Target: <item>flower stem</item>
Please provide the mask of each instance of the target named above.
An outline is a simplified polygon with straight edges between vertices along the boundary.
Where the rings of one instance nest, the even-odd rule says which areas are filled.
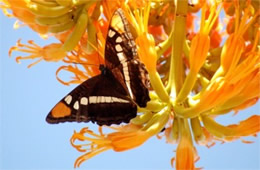
[[[151,118],[147,123],[142,129],[142,130],[147,132],[150,133],[151,136],[156,134],[160,132],[165,126],[165,125],[168,121],[169,119],[170,111],[168,107],[166,107],[159,112],[153,115]]]
[[[159,58],[170,46],[172,42],[173,36],[173,32],[172,30],[168,38],[167,39],[156,46],[157,57]]]
[[[180,137],[184,137],[188,138],[191,144],[193,143],[192,140],[191,132],[190,127],[188,121],[188,119],[178,118],[179,120],[179,129]]]
[[[214,120],[208,116],[203,116],[201,117],[203,122],[203,123],[205,127],[209,132],[217,137],[222,138],[226,137],[227,136],[234,136],[235,132],[234,129],[230,128],[231,127],[224,126],[218,123]]]
[[[170,99],[170,98],[161,80],[160,76],[156,70],[154,71],[150,71],[149,74],[150,80],[153,88],[160,99],[164,102],[168,103]]]
[[[193,87],[197,79],[197,77],[196,72],[190,71],[184,82],[183,87],[184,87],[186,88],[181,88],[181,90],[176,100],[178,102],[183,102],[186,98],[188,94],[189,94]]]
[[[205,135],[203,134],[203,130],[201,126],[200,121],[198,117],[194,117],[196,118],[193,118],[189,121],[191,121],[191,126],[195,141],[198,143],[203,142],[201,141],[205,140]]]
[[[151,111],[155,112],[159,111],[166,106],[165,103],[160,102],[157,100],[149,100],[151,101],[147,102],[147,106],[144,108],[138,107],[138,112],[144,112]]]
[[[184,42],[183,51],[186,58],[189,59],[190,47],[187,40],[185,41]]]
[[[170,66],[170,70],[169,79],[167,87],[167,91],[178,94],[182,86],[183,82],[183,76],[184,74],[182,57],[181,55],[183,51],[183,45],[185,40],[186,28],[186,16],[188,8],[188,4],[187,0],[177,0],[176,18],[173,30],[174,30],[173,34],[172,53]],[[175,84],[173,87],[173,83]]]
[[[131,119],[131,123],[135,124],[136,125],[142,125],[146,123],[152,118],[153,114],[152,112],[147,112],[147,113],[140,115],[136,116],[135,118]]]
[[[83,8],[79,17],[75,26],[75,27],[66,40],[62,48],[67,51],[69,51],[73,50],[78,43],[85,32],[86,28],[87,28],[88,20],[88,16],[87,12],[85,8]]]
[[[152,100],[148,102],[147,103],[146,109],[149,110],[154,111],[158,111],[162,109],[164,106],[165,108],[165,104],[160,102],[157,101],[159,100]]]
[[[178,140],[180,135],[179,134],[179,120],[180,122],[179,118],[174,118],[172,125],[172,127],[170,133],[170,142],[175,143],[177,143]]]

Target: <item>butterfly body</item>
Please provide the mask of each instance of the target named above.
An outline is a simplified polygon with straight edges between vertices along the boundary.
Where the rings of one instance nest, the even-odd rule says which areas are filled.
[[[150,101],[148,87],[149,89],[149,81],[148,74],[143,64],[139,60],[137,56],[136,47],[132,35],[129,30],[127,21],[126,20],[121,9],[118,9],[112,17],[106,41],[105,52],[105,65],[100,65],[101,74],[91,78],[82,83],[61,100],[49,113],[46,119],[47,123],[74,122],[86,122],[90,121],[95,122],[99,125],[104,125],[119,124],[123,122],[127,123],[137,115],[137,105],[141,107],[145,107],[147,102]]]

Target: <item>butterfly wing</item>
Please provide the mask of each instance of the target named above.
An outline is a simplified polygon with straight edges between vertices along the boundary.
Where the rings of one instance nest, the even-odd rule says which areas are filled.
[[[141,107],[145,107],[147,102],[150,100],[149,95],[148,89],[150,85],[149,77],[144,65],[141,63],[137,57],[137,53],[136,46],[131,33],[128,22],[125,17],[122,9],[117,9],[111,19],[107,37],[106,41],[105,52],[105,63],[107,68],[111,70],[114,76],[126,90],[133,100]]]
[[[53,124],[63,122],[86,122],[90,121],[95,122],[99,125],[104,125],[119,124],[123,122],[127,123],[136,116],[137,110],[136,104],[132,102],[132,100],[128,98],[125,89],[114,79],[112,75],[107,74],[105,75],[99,75],[89,79],[84,82],[77,87],[73,90],[66,96],[51,110],[46,119],[47,122]]]
[[[129,25],[123,13],[122,9],[119,8],[119,9],[115,11],[110,21],[110,23],[107,35],[105,49],[105,63],[107,67],[111,70],[114,68],[119,66],[122,62],[126,62],[131,60],[135,58],[137,54],[136,46],[129,28]]]

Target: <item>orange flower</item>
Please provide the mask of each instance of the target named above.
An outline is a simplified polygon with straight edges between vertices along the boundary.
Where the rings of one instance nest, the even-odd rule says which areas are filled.
[[[187,126],[187,122],[185,123],[184,121],[184,125],[180,126],[182,128],[180,129],[181,133],[180,140],[177,148],[176,155],[176,169],[179,170],[194,170],[195,168],[194,163],[196,155],[195,152],[191,139],[191,137],[189,133],[188,127],[185,127],[186,124]]]
[[[176,157],[176,169],[181,170],[190,169],[188,170],[193,170],[195,169],[194,162],[194,149],[192,143],[191,145],[191,141],[184,136],[182,136],[178,146],[177,148]]]
[[[98,53],[86,54],[83,51],[82,53],[72,52],[72,54],[68,56],[63,61],[71,65],[68,65],[59,67],[56,72],[56,77],[58,81],[65,85],[74,84],[79,84],[86,80],[87,79],[100,73],[99,66],[99,64],[101,64],[104,62],[102,58],[100,57]],[[61,71],[66,71],[70,72],[74,74],[74,77],[71,77],[72,80],[67,81],[63,81],[58,75],[60,72]],[[81,64],[83,66],[84,70],[83,70],[78,67],[77,68],[77,64]]]
[[[81,163],[86,160],[98,154],[107,150],[112,149],[118,152],[127,150],[132,149],[139,146],[145,142],[149,137],[150,136],[146,133],[142,131],[126,132],[116,132],[108,134],[107,136],[99,135],[94,134],[92,131],[87,129],[88,128],[84,128],[78,133],[74,132],[74,134],[71,139],[71,144],[78,150],[82,152],[86,152],[87,150],[87,153],[78,158],[75,163],[75,168],[80,166]],[[92,141],[90,144],[84,145],[76,145],[74,144],[75,140],[78,140],[85,141],[83,140]],[[84,134],[88,134],[94,137],[94,138],[84,136],[86,135]],[[83,149],[84,146],[89,146],[89,148],[87,149]]]
[[[107,0],[103,0],[102,2],[103,12],[106,18],[109,19],[111,18],[113,13],[116,9],[117,8],[122,5],[123,1],[121,0],[112,1],[114,2],[112,4],[111,1]]]
[[[218,17],[221,8],[219,8],[217,10],[218,5],[219,4],[214,4],[214,5],[210,7],[210,13],[207,20],[205,20],[206,14],[206,4],[205,4],[202,9],[203,9],[202,14],[202,19],[201,23],[200,32],[192,39],[190,53],[190,68],[191,72],[197,73],[203,64],[207,56],[207,53],[209,49],[210,45],[209,33]]]
[[[138,11],[137,4],[134,1],[133,4],[135,11],[131,12],[130,8],[127,6],[123,6],[126,16],[130,21],[130,22],[135,29],[137,33],[136,43],[137,45],[137,49],[138,55],[140,59],[145,65],[149,73],[150,72],[155,72],[156,67],[157,55],[155,48],[155,42],[154,37],[150,34],[148,32],[148,23],[150,8],[150,3],[149,1],[142,4],[144,5],[145,3],[145,7],[146,8],[142,9],[142,12]],[[138,4],[139,5],[141,5],[142,3]],[[148,59],[147,55],[148,56],[150,57]]]
[[[188,94],[189,94],[193,87],[196,82],[197,74],[204,63],[208,54],[208,53],[210,46],[210,42],[209,33],[216,20],[221,9],[222,8],[217,9],[218,5],[217,3],[210,7],[210,12],[209,16],[207,20],[205,20],[206,10],[206,4],[203,5],[202,12],[202,18],[201,25],[199,33],[195,35],[191,42],[191,45],[189,54],[189,58],[190,62],[189,61],[190,69],[189,74],[188,74],[180,91],[180,92],[177,97],[177,102],[182,102],[186,99]]]
[[[233,34],[231,35],[230,35],[225,44],[222,51],[221,56],[221,64],[223,71],[223,72],[227,73],[228,71],[231,72],[232,72],[234,67],[236,66],[239,61],[241,55],[245,48],[245,41],[241,38],[243,37]],[[234,57],[229,57],[232,56]]]
[[[162,26],[149,26],[148,29],[149,31],[148,32],[153,35],[156,40],[157,38],[157,42],[159,39],[160,41],[168,39],[167,38],[167,33],[166,35]]]
[[[75,163],[74,167],[79,167],[82,162],[98,154],[107,150],[112,149],[118,152],[127,150],[132,149],[141,145],[147,140],[154,135],[160,132],[167,122],[169,118],[169,110],[166,108],[160,112],[155,114],[146,122],[142,125],[138,125],[132,124],[127,125],[116,128],[110,127],[118,132],[114,132],[104,135],[101,130],[99,136],[87,128],[83,128],[79,133],[74,132],[74,134],[71,139],[71,143],[77,150],[83,152],[87,152],[78,158]],[[85,142],[86,140],[87,144],[75,144],[76,139],[77,140]],[[87,134],[94,137],[88,137],[84,135]],[[87,147],[87,149],[84,148]]]
[[[208,36],[209,35],[201,34],[197,34],[192,40],[190,54],[190,67],[191,71],[189,71],[194,73],[194,74],[198,72],[205,60],[210,46],[210,40]]]
[[[29,45],[22,44],[20,39],[19,41],[18,39],[17,45],[13,47],[9,50],[9,56],[11,56],[13,51],[18,51],[22,52],[31,53],[31,55],[26,57],[17,57],[16,60],[19,63],[21,59],[38,59],[37,61],[29,65],[28,67],[30,67],[36,64],[42,60],[49,61],[57,61],[61,60],[66,56],[66,52],[65,51],[61,49],[62,45],[62,44],[53,43],[42,48],[34,43],[33,41],[28,41]]]
[[[211,112],[219,112],[219,109],[223,111],[227,109],[241,104],[247,100],[251,100],[252,98],[259,97],[259,90],[257,87],[259,84],[259,68],[260,54],[257,50],[257,44],[259,36],[259,31],[256,37],[254,44],[254,46],[249,53],[245,54],[246,58],[242,61],[240,60],[243,52],[245,49],[245,42],[241,36],[245,30],[243,29],[249,25],[240,25],[244,27],[242,28],[238,27],[240,31],[233,33],[227,40],[224,45],[223,49],[221,53],[221,65],[212,78],[205,89],[202,90],[199,95],[200,96],[199,101],[194,107],[190,108],[183,112],[183,116],[184,115],[188,117],[192,115],[199,115],[200,113],[207,112],[211,110]],[[243,17],[247,18],[247,14]],[[248,24],[252,23],[252,20],[248,23]],[[196,100],[196,96],[192,98]],[[244,18],[241,20],[244,21]],[[244,83],[249,82],[251,83]]]
[[[211,48],[215,48],[219,47],[222,40],[222,38],[219,32],[215,30],[213,31],[212,32],[210,36],[210,46]]]
[[[207,116],[202,117],[203,123],[204,124],[206,129],[212,134],[221,140],[231,141],[234,140],[238,139],[242,137],[248,136],[252,136],[259,132],[260,130],[260,116],[255,115],[241,122],[237,125],[233,125],[225,126],[219,124],[211,118]]]
[[[6,15],[15,17],[19,20],[15,26],[27,26],[44,37],[54,36],[60,43],[54,43],[41,47],[35,44],[32,40],[25,44],[19,40],[16,45],[10,49],[9,56],[15,51],[25,52],[29,55],[25,57],[20,56],[16,58],[17,63],[24,59],[37,59],[28,68],[43,60],[50,62],[61,62],[65,64],[57,69],[56,76],[61,83],[68,85],[73,83],[77,84],[99,73],[98,65],[104,63],[104,55],[107,32],[111,18],[116,8],[122,8],[129,23],[137,48],[137,56],[146,67],[149,74],[151,86],[149,95],[151,99],[145,108],[138,108],[138,114],[127,125],[111,126],[112,132],[105,135],[100,127],[99,135],[87,128],[83,128],[79,133],[75,132],[71,139],[72,146],[84,154],[75,161],[75,167],[79,167],[81,163],[104,151],[112,149],[117,152],[125,151],[140,146],[150,138],[165,129],[164,135],[160,134],[160,138],[165,137],[168,143],[177,144],[176,157],[172,159],[176,161],[175,169],[195,169],[195,163],[198,158],[193,142],[211,148],[218,140],[222,143],[239,139],[246,143],[251,143],[242,138],[248,136],[255,136],[260,130],[260,116],[254,115],[239,123],[226,126],[219,124],[214,118],[235,111],[235,113],[256,103],[260,96],[260,68],[259,37],[260,33],[257,22],[260,12],[255,2],[247,1],[243,2],[237,1],[192,1],[193,5],[189,5],[187,0],[174,2],[162,1],[127,1],[117,0],[113,3],[107,0],[99,1],[68,0],[64,1],[60,0],[53,1],[45,0],[0,0],[0,6]],[[229,17],[225,18],[227,35],[221,32],[222,22],[220,14],[222,6]],[[72,78],[66,81],[59,77],[60,71],[67,71],[73,74]],[[195,24],[198,16],[202,16],[198,30]],[[201,8],[201,15],[197,14]],[[7,12],[12,11],[12,15]]]
[[[157,54],[155,50],[155,43],[153,37],[151,35],[147,34],[144,33],[143,35],[139,35],[136,40],[137,46],[138,44],[137,51],[141,61],[145,64],[147,69],[151,72],[154,72],[156,68]],[[149,57],[149,58],[147,57],[148,55]]]
[[[21,20],[22,22],[27,23],[33,24],[35,19],[35,15],[34,15],[28,10],[24,8],[14,7],[12,7],[13,15]]]

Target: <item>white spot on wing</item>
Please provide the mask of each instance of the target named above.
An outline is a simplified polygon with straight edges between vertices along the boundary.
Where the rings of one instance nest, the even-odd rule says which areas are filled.
[[[98,103],[102,103],[102,97],[104,96],[99,96],[98,99]]]
[[[125,79],[126,81],[130,81],[130,79],[129,75],[125,75]]]
[[[112,97],[113,102],[118,102],[118,98],[116,97]]]
[[[126,59],[123,53],[121,52],[122,53],[117,53],[117,57],[118,56],[121,63],[123,63]]]
[[[130,95],[131,97],[132,99],[133,97],[132,91],[130,85],[130,80],[129,82],[130,78],[128,81],[125,81]]]
[[[101,96],[101,102],[104,103],[105,103],[105,96]]]
[[[114,31],[110,29],[108,35],[111,39],[115,34],[115,32]]]
[[[112,99],[114,102],[123,103],[129,103],[129,101],[115,97],[112,97]]]
[[[126,72],[128,72],[128,67],[123,67],[123,71]]]
[[[82,97],[80,101],[80,104],[83,105],[87,105],[88,103],[88,98],[84,97]]]
[[[122,42],[122,38],[120,36],[118,37],[117,37],[116,41],[117,43],[121,43]]]
[[[97,96],[91,96],[89,97],[89,101],[90,105],[92,103],[97,103]]]
[[[122,50],[122,48],[120,44],[117,44],[115,47],[117,52],[121,52]]]
[[[72,100],[72,96],[70,95],[69,95],[63,100],[69,105],[70,104]]]
[[[74,109],[77,110],[79,109],[79,103],[80,102],[76,101],[73,106]]]
[[[115,97],[107,96],[90,96],[89,99],[89,103],[129,103],[129,101],[127,100]]]
[[[107,103],[111,103],[112,99],[111,97],[105,97],[105,102]]]
[[[128,66],[126,62],[124,63],[123,64],[123,71],[125,79],[126,80],[130,80],[128,68]]]
[[[122,62],[123,68],[128,68],[128,65],[125,61],[123,64]]]
[[[127,62],[123,62],[125,63],[122,63],[123,67],[123,71],[125,80],[129,93],[132,99],[133,97],[133,96],[130,84],[130,78],[128,68]]]

